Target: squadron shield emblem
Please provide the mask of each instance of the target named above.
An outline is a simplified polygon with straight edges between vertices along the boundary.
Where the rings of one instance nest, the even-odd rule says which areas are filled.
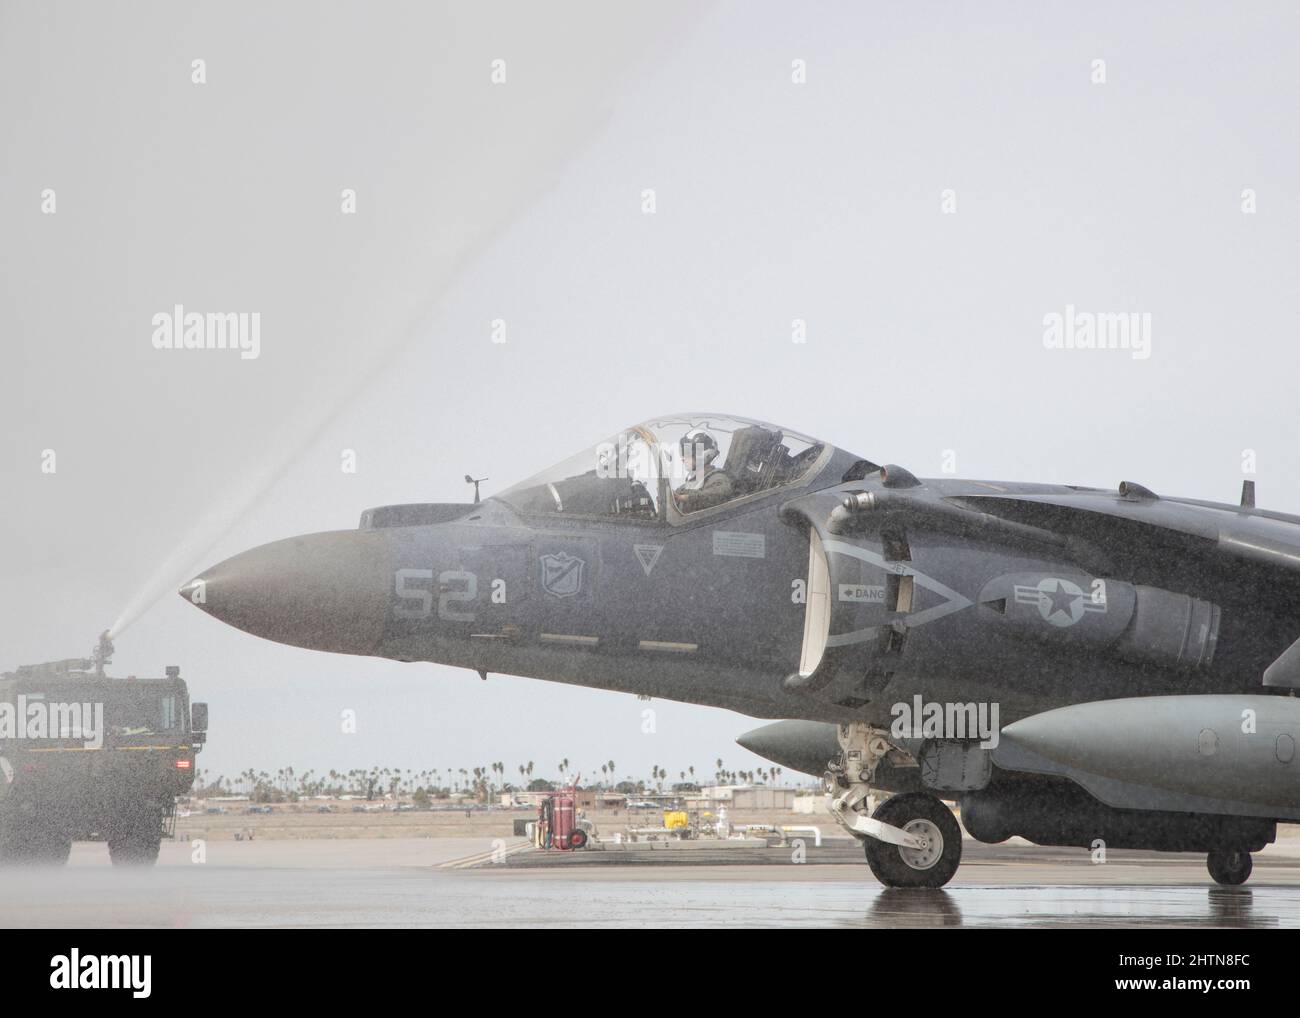
[[[583,573],[585,564],[584,560],[562,552],[542,556],[540,560],[542,572],[541,577],[541,585],[544,591],[557,597],[569,597],[579,594],[582,588]]]

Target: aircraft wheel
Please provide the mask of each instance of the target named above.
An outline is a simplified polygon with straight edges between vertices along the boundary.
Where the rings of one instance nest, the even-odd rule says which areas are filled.
[[[1253,868],[1252,858],[1250,852],[1240,851],[1217,850],[1209,853],[1207,859],[1207,869],[1214,880],[1219,884],[1233,886],[1243,884],[1249,877]]]
[[[961,830],[951,810],[940,800],[926,793],[907,793],[889,798],[873,813],[873,818],[911,833],[927,837],[930,843],[926,849],[907,848],[868,838],[864,845],[867,862],[876,878],[887,887],[939,888],[950,880],[960,864],[962,849]]]

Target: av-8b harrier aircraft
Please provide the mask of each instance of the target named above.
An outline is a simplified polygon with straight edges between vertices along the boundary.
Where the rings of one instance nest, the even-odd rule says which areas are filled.
[[[1251,854],[1275,839],[1277,821],[1300,821],[1300,700],[1300,518],[1258,509],[1248,481],[1239,506],[1161,496],[1131,481],[1115,489],[919,478],[778,426],[718,414],[686,412],[648,421],[479,503],[399,505],[366,510],[356,530],[307,534],[255,548],[216,565],[183,587],[181,595],[232,626],[271,640],[323,651],[431,662],[722,707],[777,722],[743,736],[740,744],[794,768],[826,776],[836,819],[861,840],[872,872],[887,886],[942,886],[960,865],[961,831],[945,799],[956,802],[969,835],[990,844],[1018,835],[1040,844],[1205,852],[1213,879],[1233,885],[1250,876]],[[896,792],[868,816],[872,790]]]

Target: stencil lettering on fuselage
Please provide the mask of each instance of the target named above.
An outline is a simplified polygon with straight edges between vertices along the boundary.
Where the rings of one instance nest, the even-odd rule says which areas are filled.
[[[943,603],[907,615],[898,621],[909,628],[923,625],[973,605],[973,601],[937,580],[901,562],[885,560],[879,553],[842,541],[831,540],[822,542],[826,555],[837,554],[859,559],[889,573],[912,577],[915,584],[943,598]],[[863,642],[874,637],[881,627],[873,626],[845,633],[831,634],[827,639],[826,646],[831,647]]]
[[[838,597],[840,601],[849,602],[883,604],[885,599],[885,587],[881,585],[847,584],[838,584]]]
[[[760,533],[714,531],[712,535],[713,547],[713,554],[719,556],[758,558],[766,558],[765,534]]]

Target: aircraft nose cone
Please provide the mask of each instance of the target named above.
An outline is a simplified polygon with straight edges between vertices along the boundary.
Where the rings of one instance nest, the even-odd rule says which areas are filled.
[[[264,638],[291,645],[339,653],[373,654],[382,639],[392,578],[390,548],[385,534],[353,531],[336,531],[298,536],[251,549],[215,565],[180,587],[179,595],[207,613],[232,626]]]

